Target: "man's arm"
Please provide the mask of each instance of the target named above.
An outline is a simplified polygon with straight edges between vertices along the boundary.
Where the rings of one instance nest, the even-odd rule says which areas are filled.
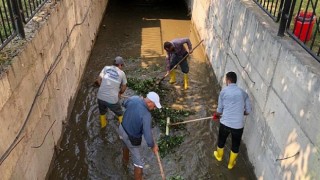
[[[153,148],[152,146],[152,151],[156,154],[159,150],[158,145],[156,144],[154,144]]]
[[[100,73],[98,77],[97,78],[94,83],[99,86],[100,86],[102,81],[102,76],[103,78],[105,74],[104,71],[105,68],[103,68]]]
[[[127,85],[125,84],[123,85],[121,85],[119,93],[120,95],[124,93],[127,87]]]
[[[218,105],[216,114],[220,116],[223,114],[223,97],[224,91],[222,90],[219,95],[218,100]]]
[[[245,108],[244,115],[249,115],[251,112],[252,111],[251,104],[248,94],[246,92],[245,101]]]
[[[99,76],[98,76],[95,81],[95,83],[94,81],[95,85],[100,86],[102,81],[102,78]]]
[[[123,76],[120,87],[119,95],[120,97],[122,93],[123,94],[125,91],[127,87],[126,83],[127,85],[127,79],[125,74],[123,71]]]
[[[178,40],[178,43],[182,45],[186,43],[188,47],[189,52],[191,55],[192,51],[192,44],[189,38],[182,38]]]
[[[155,145],[152,134],[151,127],[152,129],[151,124],[151,116],[149,115],[145,115],[141,118],[143,118],[143,134],[145,139],[148,146],[149,147],[153,148]]]

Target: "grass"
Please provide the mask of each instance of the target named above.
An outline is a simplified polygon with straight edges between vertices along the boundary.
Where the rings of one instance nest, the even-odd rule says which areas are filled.
[[[292,33],[294,33],[294,27],[295,21],[294,17],[299,13],[299,8],[301,3],[301,7],[300,12],[311,12],[313,11],[312,4],[311,2],[315,3],[315,0],[310,0],[309,6],[307,8],[308,2],[307,0],[297,0],[294,10],[293,15],[293,17],[290,23],[290,28],[289,28]],[[319,26],[317,30],[317,23],[316,21],[313,27],[311,38],[309,41],[305,42],[303,42],[307,47],[311,47],[313,38],[315,38],[314,43],[312,49],[316,54],[320,47],[320,31]],[[320,19],[320,10],[319,1],[317,7],[316,5],[315,14],[318,22]]]
[[[293,15],[292,19],[289,26],[288,32],[294,34],[294,30],[295,18],[299,11],[300,4],[301,4],[301,8],[300,12],[305,12],[303,11],[311,12],[313,11],[312,4],[316,2],[316,0],[297,0],[294,8]],[[317,30],[317,24],[316,21],[313,27],[311,38],[309,41],[305,42],[300,41],[303,43],[316,54],[319,50],[320,46],[320,28],[319,26]],[[280,9],[280,4],[281,0],[254,0],[263,6],[270,14],[272,14],[276,18]],[[315,14],[317,18],[318,23],[320,19],[320,8],[319,1],[317,5],[315,8]],[[313,39],[314,39],[314,43],[312,44]],[[308,2],[310,2],[308,7]],[[312,45],[312,50],[311,48]]]
[[[14,31],[13,26],[9,12],[10,11],[6,2],[4,5],[3,1],[0,1],[0,19],[1,17],[0,26],[0,36],[4,39],[8,38],[9,36],[13,34]]]

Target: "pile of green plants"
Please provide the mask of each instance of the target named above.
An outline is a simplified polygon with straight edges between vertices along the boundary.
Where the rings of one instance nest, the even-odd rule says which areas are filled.
[[[164,97],[166,93],[167,89],[161,88],[159,86],[156,81],[158,80],[155,78],[142,79],[136,78],[128,78],[127,86],[131,89],[135,91],[139,94],[145,96],[148,92],[153,91],[159,94],[160,98]]]
[[[153,118],[155,122],[160,128],[161,131],[164,132],[166,127],[167,117],[170,117],[170,123],[182,122],[184,118],[189,116],[190,115],[194,114],[195,113],[187,110],[176,110],[171,108],[165,107],[164,107],[160,109],[156,109],[151,112]],[[184,123],[180,125],[178,125],[170,127],[170,129],[184,129],[185,127]]]
[[[158,141],[159,152],[162,159],[163,158],[168,154],[176,151],[174,149],[180,145],[184,140],[183,141],[184,136],[171,136],[161,135]]]
[[[184,110],[177,110],[170,108],[166,107],[162,107],[164,108],[153,110],[152,112],[152,116],[154,121],[159,127],[162,133],[165,134],[166,127],[167,121],[167,117],[170,117],[170,123],[182,122],[184,118],[189,116],[190,115],[195,113],[190,111]],[[172,133],[168,133],[172,135],[166,136],[168,135],[161,135],[158,141],[159,151],[161,157],[164,158],[167,154],[175,152],[175,148],[179,147],[181,143],[182,143],[184,139],[184,135],[176,135]],[[169,130],[174,130],[185,129],[185,124],[180,124],[182,125],[170,126]]]

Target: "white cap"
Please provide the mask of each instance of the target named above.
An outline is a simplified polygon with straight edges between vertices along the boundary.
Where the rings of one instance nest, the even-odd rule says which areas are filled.
[[[158,94],[154,92],[150,92],[147,94],[147,98],[153,102],[153,104],[154,102],[157,108],[161,108],[162,107],[160,103],[160,99]]]

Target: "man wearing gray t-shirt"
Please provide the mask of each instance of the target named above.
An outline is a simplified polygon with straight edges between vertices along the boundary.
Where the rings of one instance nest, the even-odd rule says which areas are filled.
[[[122,70],[122,69],[124,65],[124,61],[122,57],[118,56],[114,59],[114,62],[112,66],[105,66],[100,73],[100,74],[96,81],[97,84],[100,85],[97,96],[100,114],[100,116],[101,128],[102,128],[106,127],[107,123],[106,113],[108,108],[115,113],[118,117],[120,123],[122,122],[123,112],[122,108],[119,102],[119,98],[125,91],[127,87],[126,85],[127,83],[127,79],[125,74]]]

